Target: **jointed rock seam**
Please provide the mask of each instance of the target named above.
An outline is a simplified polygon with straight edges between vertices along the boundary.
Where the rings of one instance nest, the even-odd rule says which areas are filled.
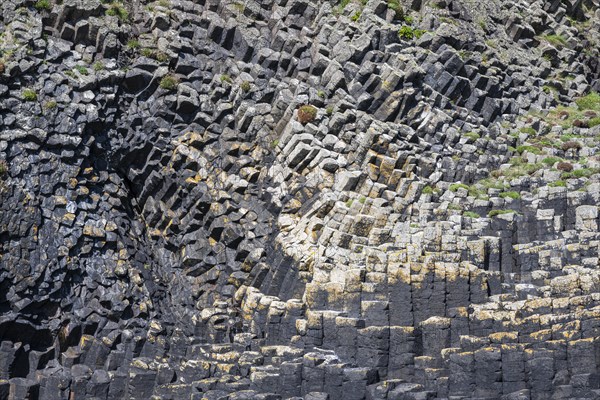
[[[600,0],[344,0],[340,3],[311,0],[157,0],[107,1],[95,0],[1,0],[0,14],[0,399],[216,399],[393,400],[448,399],[600,399],[600,242],[598,204],[600,197]]]

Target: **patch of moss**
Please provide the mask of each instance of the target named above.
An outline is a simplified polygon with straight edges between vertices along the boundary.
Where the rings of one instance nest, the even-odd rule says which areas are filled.
[[[518,213],[514,210],[508,209],[502,209],[500,210],[492,210],[488,213],[488,217],[491,218],[492,218],[499,215],[514,213]]]

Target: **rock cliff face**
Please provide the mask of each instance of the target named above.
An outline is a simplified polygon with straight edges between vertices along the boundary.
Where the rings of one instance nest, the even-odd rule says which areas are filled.
[[[375,0],[331,2],[308,0],[243,0],[236,2],[170,0],[118,2],[94,0],[2,0],[0,8],[0,399],[301,399],[309,400],[408,399],[600,399],[600,243],[598,205],[600,198],[600,4],[598,0],[507,1],[441,0]]]

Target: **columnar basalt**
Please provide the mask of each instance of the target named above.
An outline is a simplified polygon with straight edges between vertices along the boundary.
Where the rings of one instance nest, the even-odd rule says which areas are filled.
[[[302,399],[306,400],[413,399],[600,399],[600,242],[598,204],[600,200],[600,1],[375,0],[331,2],[299,0],[220,2],[212,0],[105,1],[97,0],[5,0],[0,7],[0,399]]]

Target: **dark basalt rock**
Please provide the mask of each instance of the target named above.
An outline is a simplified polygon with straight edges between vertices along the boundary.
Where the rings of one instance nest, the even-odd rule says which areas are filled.
[[[8,0],[0,3],[0,325],[0,399],[434,399],[599,399],[600,276],[598,266],[600,182],[597,137],[599,58],[598,0],[514,3],[491,0],[474,7],[463,0],[348,3],[297,1],[228,3],[209,1],[103,2],[95,0],[33,1]],[[311,121],[298,122],[298,108],[309,103],[317,111]]]

